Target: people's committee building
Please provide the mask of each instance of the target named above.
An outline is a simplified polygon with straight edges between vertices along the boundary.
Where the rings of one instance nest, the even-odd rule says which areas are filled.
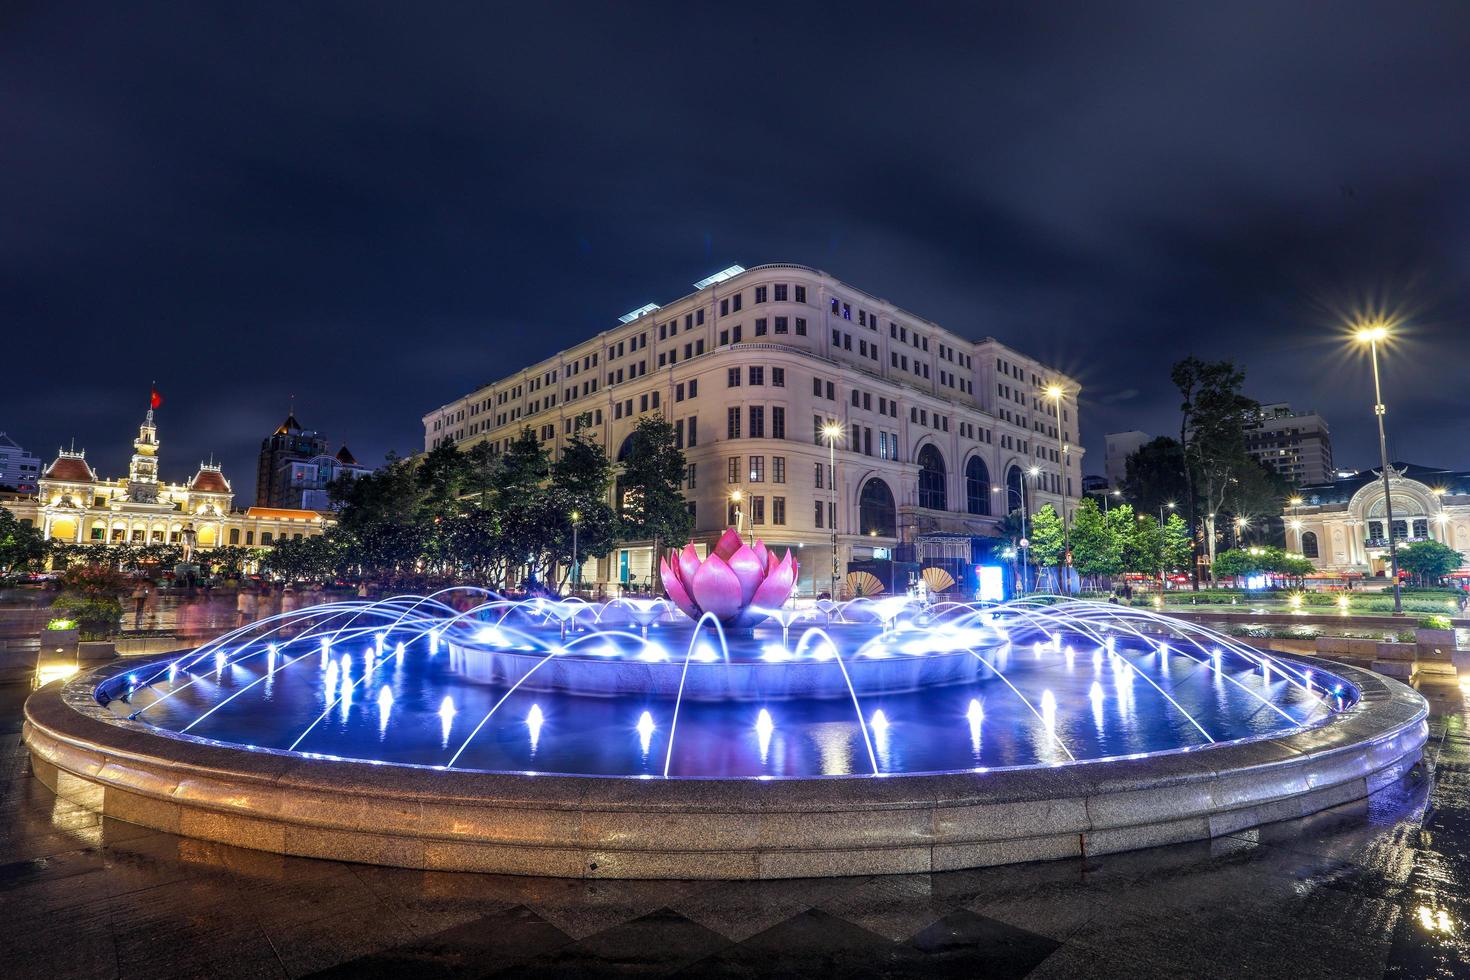
[[[591,436],[620,461],[639,417],[659,412],[671,422],[688,463],[684,488],[699,543],[710,544],[734,518],[733,491],[739,491],[741,515],[768,544],[798,548],[803,593],[828,590],[832,583],[832,533],[836,531],[840,575],[852,564],[889,560],[964,568],[996,543],[997,524],[1008,511],[1068,501],[1069,514],[1081,489],[1076,384],[1046,365],[991,338],[970,340],[810,267],[768,264],[748,270],[735,266],[696,284],[694,293],[661,306],[650,303],[620,318],[620,325],[503,379],[489,383],[423,416],[425,451],[451,440],[462,448],[486,441],[498,452],[526,426],[553,452],[576,431]],[[651,546],[625,546],[581,573],[583,582],[648,584],[653,576]],[[824,428],[842,426],[835,448],[835,486]],[[1060,404],[1044,395],[1049,385],[1062,386]]]
[[[139,427],[127,477],[102,479],[86,460],[85,450],[63,450],[41,471],[35,496],[13,498],[3,502],[20,520],[40,529],[45,539],[59,543],[111,545],[183,544],[186,531],[193,531],[195,547],[205,550],[221,546],[269,547],[281,541],[321,534],[329,518],[315,510],[255,507],[240,511],[233,509],[234,489],[218,465],[203,462],[187,482],[170,484],[159,479],[159,438],[152,408]]]

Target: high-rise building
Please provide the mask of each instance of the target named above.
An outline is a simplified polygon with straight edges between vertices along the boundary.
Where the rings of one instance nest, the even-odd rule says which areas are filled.
[[[617,326],[424,414],[424,450],[452,441],[464,447],[487,441],[496,452],[528,427],[553,454],[576,432],[591,437],[621,461],[639,418],[658,412],[671,422],[688,464],[683,490],[695,521],[696,548],[706,547],[737,518],[732,492],[740,491],[740,517],[770,545],[795,548],[800,565],[798,588],[807,595],[832,588],[834,530],[839,578],[853,565],[887,560],[948,567],[973,575],[973,561],[996,543],[997,524],[1011,510],[1065,505],[1070,515],[1082,490],[1076,382],[994,339],[969,340],[813,268],[786,264],[728,269],[696,284],[693,293],[662,306],[649,304],[622,316]],[[655,576],[651,544],[629,543],[580,575],[583,583],[649,583]],[[835,473],[830,469],[826,432],[834,422],[842,428],[833,450]],[[1054,383],[1064,389],[1059,406],[1045,391]]]
[[[37,489],[41,466],[41,460],[25,450],[4,432],[0,430],[0,487],[23,493],[34,493]]]
[[[1142,431],[1131,430],[1117,433],[1110,433],[1105,436],[1105,471],[1109,486],[1113,489],[1121,489],[1128,473],[1126,468],[1127,458],[1155,437]]]
[[[1322,484],[1333,480],[1335,475],[1327,420],[1315,411],[1295,413],[1288,403],[1262,404],[1245,427],[1246,448],[1250,455],[1291,483],[1298,486]]]

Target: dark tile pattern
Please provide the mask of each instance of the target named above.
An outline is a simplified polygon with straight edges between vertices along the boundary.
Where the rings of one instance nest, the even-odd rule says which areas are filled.
[[[1423,771],[1361,803],[1211,841],[1098,858],[936,874],[734,883],[578,881],[413,871],[288,858],[180,838],[118,823],[57,799],[31,777],[18,729],[24,686],[0,686],[0,921],[5,924],[6,977],[364,977],[835,976],[1031,978],[1272,977],[1455,977],[1470,970],[1470,735],[1470,684],[1436,691],[1433,730]]]

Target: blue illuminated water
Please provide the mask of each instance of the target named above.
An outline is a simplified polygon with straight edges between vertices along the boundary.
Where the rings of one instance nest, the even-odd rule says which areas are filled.
[[[256,626],[194,651],[135,666],[100,685],[96,695],[116,713],[181,737],[311,755],[476,770],[675,778],[832,776],[940,772],[1050,765],[1207,747],[1212,742],[1271,737],[1321,723],[1357,696],[1336,676],[1263,655],[1226,638],[1154,614],[1083,603],[1046,607],[1022,603],[995,609],[849,606],[806,615],[786,631],[774,623],[727,639],[662,610],[585,609],[569,622],[564,608],[410,600],[317,607]]]

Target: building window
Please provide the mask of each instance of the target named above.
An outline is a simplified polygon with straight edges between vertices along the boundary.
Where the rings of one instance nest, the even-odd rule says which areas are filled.
[[[785,411],[783,406],[773,406],[771,410],[771,437],[777,439],[785,439]]]
[[[686,468],[685,481],[685,488],[691,490],[696,488],[696,463],[689,463]]]
[[[760,366],[751,366],[748,370],[748,379],[750,385],[764,385],[764,368]]]
[[[806,336],[807,332],[807,323],[805,318],[797,317],[795,320],[795,334],[799,336]],[[801,293],[801,288],[798,286],[798,292]]]
[[[765,478],[765,460],[764,456],[757,455],[749,456],[749,480],[752,482],[764,482]]]
[[[732,406],[727,409],[727,439],[736,439],[740,438],[741,432],[741,410],[739,406]]]
[[[736,456],[732,456],[727,459],[727,484],[738,484],[740,481],[740,457]]]
[[[919,507],[936,510],[947,510],[946,487],[946,467],[942,456],[934,445],[928,444],[920,450],[917,461],[919,466]]]
[[[772,456],[772,482],[777,483],[785,483],[785,456]]]
[[[896,508],[891,490],[883,480],[875,477],[868,480],[864,485],[860,495],[859,506],[859,526],[862,534],[890,537],[896,536]]]
[[[752,497],[750,501],[751,519],[751,523],[760,525],[765,523],[765,496],[757,495]]]
[[[764,406],[749,406],[749,438],[765,438],[764,413]]]
[[[771,372],[771,383],[773,387],[784,387],[785,374],[784,373],[784,368],[778,367],[772,367]]]
[[[1318,541],[1316,533],[1311,531],[1302,532],[1301,539],[1301,549],[1304,557],[1314,559],[1319,557],[1319,552]]]
[[[781,496],[772,497],[772,524],[785,526],[786,522],[786,498]]]
[[[824,528],[824,507],[822,501],[816,500],[814,503],[814,526],[818,529]]]
[[[991,488],[988,468],[980,456],[972,456],[965,467],[967,512],[973,515],[988,516],[991,512],[990,502]]]
[[[240,529],[236,528],[232,528],[229,533],[229,545],[238,545],[240,540]]]

